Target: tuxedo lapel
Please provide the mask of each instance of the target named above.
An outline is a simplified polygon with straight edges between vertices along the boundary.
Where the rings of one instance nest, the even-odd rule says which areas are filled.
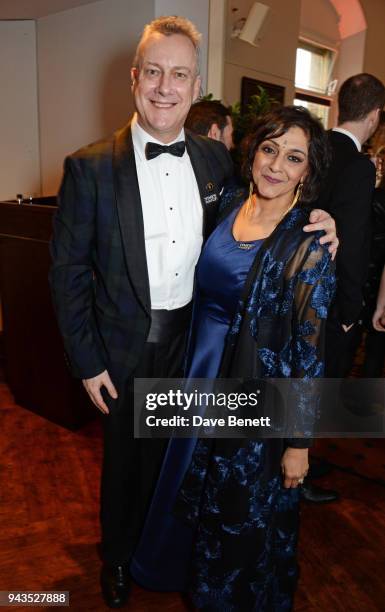
[[[150,314],[151,304],[144,236],[144,226],[142,209],[131,131],[130,123],[115,134],[113,157],[113,166],[116,201],[123,246],[129,277],[139,301],[146,312]]]
[[[203,142],[192,133],[186,130],[186,146],[197,182],[203,209],[203,236],[205,240],[214,228],[216,223],[220,194],[214,176],[204,149]]]

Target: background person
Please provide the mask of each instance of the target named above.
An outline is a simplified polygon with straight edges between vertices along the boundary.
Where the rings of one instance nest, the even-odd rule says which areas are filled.
[[[222,142],[231,153],[234,164],[234,172],[231,178],[226,181],[223,192],[221,195],[221,209],[226,206],[228,201],[232,202],[232,198],[238,193],[243,193],[245,185],[238,168],[239,162],[237,152],[234,148],[233,135],[233,124],[231,114],[231,110],[224,105],[220,101],[212,100],[200,100],[192,105],[186,120],[185,126],[196,133]]]
[[[234,145],[232,137],[233,133],[233,124],[230,109],[225,107],[220,101],[204,100],[200,100],[192,105],[185,122],[185,127],[198,134],[209,137],[215,140],[222,142],[230,152]]]
[[[372,202],[376,177],[376,168],[367,156],[361,153],[362,146],[376,130],[385,100],[385,87],[374,75],[363,73],[351,77],[342,84],[338,93],[338,125],[327,133],[332,151],[332,159],[327,176],[323,182],[318,205],[331,213],[336,220],[338,234],[341,242],[336,261],[337,289],[328,317],[326,332],[325,376],[329,378],[345,378],[350,371],[362,331],[358,323],[364,303],[364,285],[368,274],[372,223]],[[317,465],[312,464],[307,478],[302,488],[302,495],[307,502],[325,503],[337,500],[339,496],[336,491],[322,489],[309,479],[328,472],[328,466],[322,463]]]
[[[328,318],[326,338],[326,373],[327,377],[344,378],[350,371],[356,346],[356,327],[363,305],[363,288],[368,271],[371,229],[371,205],[375,184],[375,166],[361,151],[362,146],[376,130],[385,100],[385,89],[382,83],[373,75],[362,73],[349,78],[342,84],[338,94],[338,126],[328,133],[332,152],[332,161],[318,201],[319,205],[329,211],[336,220],[337,228],[341,243],[336,262],[337,281],[337,290]]]
[[[362,314],[363,326],[366,330],[364,357],[361,375],[367,378],[380,378],[383,374],[385,359],[385,337],[374,326],[373,321],[380,324],[381,312],[378,318],[378,304],[381,309],[381,301],[378,297],[382,272],[385,260],[385,179],[383,173],[384,166],[382,157],[385,152],[384,144],[376,154],[375,158],[380,160],[377,171],[378,181],[372,200],[372,211],[373,227],[371,243],[370,260],[367,280],[364,287],[364,308]]]

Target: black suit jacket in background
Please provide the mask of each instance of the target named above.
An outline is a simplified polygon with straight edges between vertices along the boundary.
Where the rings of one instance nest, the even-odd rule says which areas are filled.
[[[50,276],[53,300],[67,355],[73,374],[80,378],[92,378],[107,368],[114,382],[126,380],[133,372],[140,358],[151,325],[151,304],[145,246],[143,218],[130,123],[110,138],[81,149],[66,159],[64,175],[58,198],[58,209],[54,221],[54,233],[51,245],[52,265]],[[232,173],[231,158],[223,144],[194,134],[186,130],[186,146],[197,181],[203,208],[203,235],[206,239],[215,225],[221,190],[224,182]]]
[[[371,229],[371,203],[375,186],[375,168],[370,159],[358,151],[356,146],[350,137],[338,132],[329,131],[328,135],[332,150],[332,162],[327,176],[323,183],[317,206],[329,212],[335,218],[340,244],[337,255],[336,267],[337,277],[337,290],[332,309],[332,316],[342,324],[348,325],[357,321],[361,312],[363,300],[363,288],[368,270]]]

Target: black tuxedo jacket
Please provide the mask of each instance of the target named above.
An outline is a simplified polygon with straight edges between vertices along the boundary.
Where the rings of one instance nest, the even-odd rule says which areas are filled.
[[[110,138],[81,149],[66,159],[63,179],[58,198],[58,209],[54,221],[54,232],[51,244],[52,265],[50,278],[53,300],[68,359],[74,375],[80,378],[90,378],[107,369],[114,381],[122,381],[132,374],[137,364],[151,324],[151,305],[145,247],[143,218],[130,123]],[[186,146],[198,184],[203,210],[203,234],[205,239],[214,228],[222,185],[232,172],[232,162],[226,149],[221,143],[195,135],[186,130]]]
[[[324,182],[317,206],[328,211],[335,218],[340,244],[337,255],[337,291],[331,311],[331,316],[346,325],[356,322],[361,312],[363,300],[363,288],[368,270],[371,227],[371,205],[375,184],[375,166],[368,158],[358,151],[356,146],[350,137],[339,132],[329,131],[328,135],[332,150],[332,162],[327,176]]]

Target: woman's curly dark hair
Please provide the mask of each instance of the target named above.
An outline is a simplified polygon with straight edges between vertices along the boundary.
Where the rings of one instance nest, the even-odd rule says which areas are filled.
[[[309,150],[308,159],[309,169],[303,184],[301,196],[301,203],[306,204],[313,202],[317,199],[320,189],[322,180],[326,173],[330,163],[331,157],[330,147],[326,133],[320,121],[311,114],[308,110],[303,107],[293,105],[276,108],[258,119],[255,125],[253,133],[246,138],[242,145],[243,152],[242,173],[247,182],[252,181],[252,168],[255,154],[260,144],[267,139],[280,137],[293,127],[298,127],[302,129],[309,139]]]

